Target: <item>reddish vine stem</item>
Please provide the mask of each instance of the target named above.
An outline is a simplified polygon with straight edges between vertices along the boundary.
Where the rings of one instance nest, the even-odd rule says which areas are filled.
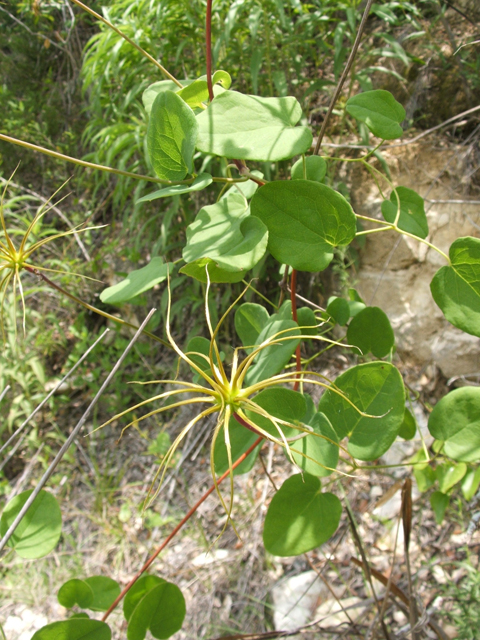
[[[207,498],[226,477],[230,475],[231,471],[241,464],[262,441],[264,437],[260,436],[248,449],[248,450],[239,457],[232,466],[232,469],[227,470],[218,480],[216,485],[212,485],[208,490],[188,512],[180,522],[156,550],[134,577],[122,591],[102,617],[102,621],[105,621],[136,582],[141,576],[150,566],[161,552],[175,536],[201,505]]]
[[[207,77],[207,83],[210,103],[214,98],[212,79],[212,62],[211,39],[211,32],[212,10],[212,0],[207,0],[206,15],[206,55]]]
[[[297,269],[292,269],[290,289],[292,309],[292,317],[295,322],[298,322],[297,306],[296,297],[296,291]],[[294,384],[293,390],[298,391],[299,383],[298,378],[300,377],[301,367],[301,361],[300,342],[296,348],[295,354],[296,356],[296,376],[297,380]]]

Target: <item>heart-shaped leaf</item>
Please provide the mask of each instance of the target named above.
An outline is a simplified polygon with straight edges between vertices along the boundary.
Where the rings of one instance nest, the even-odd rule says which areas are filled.
[[[64,607],[71,608],[76,604],[82,608],[89,608],[93,601],[94,597],[92,589],[85,581],[78,579],[71,579],[62,585],[59,590],[57,596],[58,602]]]
[[[55,548],[61,535],[62,523],[60,508],[54,496],[49,492],[42,490],[31,505],[8,542],[8,546],[14,548],[18,555],[23,558],[39,558],[46,555]],[[0,537],[4,536],[7,531],[14,521],[23,506],[32,493],[32,490],[27,490],[12,498],[4,508],[0,521]]]
[[[406,114],[404,109],[401,104],[396,101],[390,92],[383,90],[373,90],[364,92],[351,97],[346,104],[346,111],[356,119],[365,123],[372,133],[376,136],[385,140],[390,140],[398,138],[404,133],[400,124],[405,118]]]
[[[348,321],[350,317],[350,309],[349,302],[343,298],[337,297],[332,297],[328,300],[328,304],[326,310],[327,314],[338,324],[343,327]]]
[[[185,600],[182,593],[178,587],[172,583],[164,581],[146,592],[134,609],[129,618],[127,633],[127,640],[144,640],[146,634],[149,629],[153,637],[162,640],[168,638],[181,628],[186,613]]]
[[[183,251],[183,258],[188,263],[208,259],[210,280],[214,282],[238,281],[244,278],[245,272],[252,268],[265,254],[269,234],[264,224],[257,218],[250,216],[245,199],[239,194],[234,193],[227,198],[201,209],[195,220],[187,229],[187,244]],[[187,264],[181,271],[206,282],[205,264],[199,264],[196,270],[192,271],[191,265]],[[229,273],[233,276],[234,280],[225,279]]]
[[[126,594],[123,605],[124,616],[128,622],[134,610],[142,598],[155,587],[166,582],[164,579],[154,575],[145,575],[140,578],[137,581]]]
[[[335,387],[349,399],[353,406],[332,389],[326,391],[319,402],[318,410],[326,415],[336,432],[340,440],[346,436],[349,438],[348,449],[353,456],[361,460],[374,460],[387,451],[397,436],[403,421],[405,409],[405,392],[403,382],[399,372],[394,366],[386,362],[372,362],[352,367],[335,380]],[[379,417],[366,417],[359,414],[358,409],[367,414]]]
[[[470,237],[458,238],[451,246],[449,252],[450,266],[444,266],[435,275],[431,283],[431,290],[433,298],[442,311],[449,322],[467,333],[480,337],[480,239]]]
[[[105,576],[93,576],[85,579],[84,581],[91,589],[93,593],[93,602],[87,607],[93,611],[106,611],[113,603],[120,593],[120,585],[114,580]]]
[[[341,514],[341,504],[337,497],[330,493],[322,493],[320,479],[306,473],[292,476],[285,481],[279,491],[274,495],[266,515],[263,536],[264,544],[267,551],[278,556],[295,556],[309,551],[321,545],[331,537],[338,527]]]
[[[197,120],[190,107],[174,92],[167,90],[158,94],[153,102],[147,130],[147,145],[149,157],[155,172],[159,178],[169,180],[183,180],[187,174],[193,172],[193,158],[198,130]]]
[[[237,159],[268,161],[276,161],[289,158],[306,152],[312,144],[312,135],[308,127],[295,127],[302,114],[298,101],[294,97],[276,98],[262,98],[255,96],[249,96],[233,91],[226,91],[214,99],[207,109],[197,116],[199,131],[197,147],[201,152]]]
[[[424,208],[424,202],[423,198],[411,189],[404,187],[398,187],[390,194],[390,200],[384,200],[381,205],[382,215],[387,222],[393,223],[397,217],[398,209],[397,195],[400,205],[400,215],[398,221],[398,228],[421,238],[426,238],[429,232],[427,219]]]
[[[165,264],[162,258],[156,257],[151,260],[149,264],[142,268],[131,272],[125,279],[114,285],[103,290],[100,295],[101,302],[110,304],[122,304],[151,289],[157,284],[164,281],[172,271],[173,267],[172,263]]]
[[[325,185],[307,180],[294,180],[271,182],[257,190],[251,202],[251,213],[262,221],[269,230],[268,249],[279,262],[287,264],[298,270],[314,272],[325,269],[332,260],[334,247],[347,245],[354,239],[356,231],[356,220],[352,208],[342,195]]]
[[[467,462],[472,462],[480,460],[480,387],[463,387],[452,391],[442,398],[435,406],[429,417],[428,426],[430,433],[438,440],[444,441],[444,453],[452,459]]]
[[[358,347],[364,356],[370,352],[377,358],[382,358],[390,353],[394,345],[395,340],[393,331],[387,316],[379,307],[364,307],[352,320],[349,325],[347,332],[347,343]]]

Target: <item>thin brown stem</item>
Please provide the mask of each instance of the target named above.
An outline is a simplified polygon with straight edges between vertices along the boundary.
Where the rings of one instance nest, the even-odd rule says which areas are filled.
[[[214,492],[218,486],[236,467],[240,465],[261,442],[264,437],[259,437],[249,448],[246,452],[239,457],[232,466],[232,468],[225,471],[215,484],[212,485],[207,491],[188,512],[180,522],[156,550],[134,577],[122,591],[103,616],[101,621],[105,621],[135,583],[140,577],[151,565],[161,552],[175,536],[197,510],[210,494]]]
[[[205,31],[206,43],[206,50],[207,82],[210,103],[214,98],[212,78],[212,67],[211,34],[212,8],[212,0],[207,0],[206,15],[206,27]]]
[[[293,268],[291,278],[291,284],[290,289],[291,295],[292,313],[292,317],[295,322],[298,322],[297,306],[296,301],[296,288],[297,270]],[[299,384],[298,378],[300,377],[301,367],[301,359],[300,342],[296,348],[295,354],[296,356],[296,376],[297,380],[294,384],[293,390],[296,391],[298,390]]]
[[[341,92],[342,88],[355,59],[360,43],[373,0],[368,0],[360,23],[353,47],[351,51],[345,67],[336,88],[322,125],[315,147],[314,154],[319,154],[321,145],[327,126],[335,105]]]

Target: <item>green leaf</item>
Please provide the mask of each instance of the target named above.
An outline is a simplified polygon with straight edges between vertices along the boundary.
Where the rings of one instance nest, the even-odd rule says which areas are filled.
[[[232,461],[234,462],[258,439],[258,435],[244,427],[236,421],[232,416],[229,422],[229,435]],[[223,432],[221,432],[217,438],[214,451],[214,457],[215,471],[218,477],[221,475],[229,468],[227,451]],[[248,472],[253,468],[262,444],[259,444],[239,466],[234,469],[234,475],[240,475]]]
[[[103,622],[86,618],[72,617],[70,619],[49,624],[36,631],[31,640],[111,640],[111,631],[108,625]]]
[[[232,81],[231,77],[229,73],[223,70],[218,70],[213,74],[212,81],[213,86],[218,83],[226,90],[230,88]]]
[[[404,187],[399,187],[392,191],[390,196],[390,200],[383,200],[381,207],[382,215],[387,222],[393,223],[396,218],[398,210],[397,195],[400,202],[400,214],[398,222],[398,228],[406,232],[421,238],[426,238],[429,232],[427,219],[424,208],[424,202],[423,198],[411,189]]]
[[[440,269],[434,277],[431,283],[431,290],[433,298],[442,311],[449,322],[458,328],[470,334],[480,337],[480,239],[470,237],[458,238],[451,246],[449,253],[451,264]]]
[[[291,172],[291,177],[293,180],[300,179],[305,179],[310,181],[321,182],[325,176],[327,168],[327,165],[324,159],[316,155],[312,155],[304,158],[303,157],[296,161],[292,167]],[[304,159],[305,163],[306,175],[304,175]]]
[[[198,175],[192,183],[188,185],[173,185],[156,191],[143,197],[136,201],[136,204],[152,201],[161,198],[188,193],[195,191],[200,191],[204,189],[212,183],[212,176],[206,172]]]
[[[176,92],[179,88],[177,84],[171,80],[162,80],[152,84],[143,92],[142,99],[147,115],[150,115],[153,104],[158,94],[167,91]],[[182,83],[185,86],[192,83],[194,80],[183,80]]]
[[[356,220],[352,208],[342,195],[325,185],[305,180],[271,182],[260,188],[255,194],[251,203],[251,213],[262,221],[268,229],[268,249],[279,262],[287,264],[298,270],[314,272],[325,269],[333,258],[333,247],[348,245],[354,238],[356,231]]]
[[[340,440],[348,436],[348,451],[355,457],[361,460],[374,460],[387,451],[397,436],[403,421],[405,408],[405,392],[401,375],[394,366],[386,362],[371,362],[353,367],[335,379],[335,387],[340,391],[353,403],[354,407],[330,388],[322,396],[317,409],[324,413],[334,428]],[[356,409],[364,412],[375,417],[363,417]]]
[[[103,290],[100,295],[101,302],[110,304],[122,304],[151,289],[157,284],[164,281],[172,271],[173,267],[172,263],[165,264],[162,258],[156,256],[144,267],[140,269],[132,271],[126,278],[118,283]]]
[[[341,504],[336,496],[330,493],[321,493],[321,484],[318,478],[308,474],[298,474],[291,477],[285,481],[279,491],[274,495],[266,515],[263,535],[264,545],[268,552],[278,556],[295,556],[309,551],[319,546],[328,540],[336,530],[339,524],[341,513]]]
[[[152,106],[147,131],[147,146],[150,159],[155,172],[159,178],[169,180],[183,180],[187,174],[193,172],[193,158],[198,130],[198,125],[194,113],[179,96],[171,91],[165,91],[157,95]]]
[[[89,608],[93,601],[94,596],[91,587],[81,579],[71,579],[63,584],[60,588],[57,595],[58,602],[65,608],[71,608],[76,604],[82,608]]]
[[[129,621],[134,610],[144,596],[155,587],[166,582],[164,579],[154,575],[145,575],[140,578],[137,581],[126,594],[123,604],[123,610],[126,620]]]
[[[444,518],[445,512],[449,504],[450,499],[449,496],[439,491],[434,491],[430,497],[430,501],[432,508],[434,512],[436,522],[439,526],[441,524]]]
[[[189,107],[194,108],[202,107],[202,103],[208,101],[209,97],[208,85],[206,80],[198,79],[176,93],[186,102]]]
[[[480,484],[480,466],[475,469],[469,469],[463,479],[461,487],[462,492],[465,500],[470,501],[474,497],[477,492],[478,488]]]
[[[346,104],[346,111],[356,119],[365,123],[372,133],[376,136],[385,140],[391,140],[401,137],[403,133],[400,123],[405,119],[406,114],[404,109],[401,104],[396,101],[390,92],[383,90],[372,90],[350,97]]]
[[[309,336],[318,335],[318,327],[319,323],[312,309],[308,307],[302,307],[297,310],[297,322],[300,328],[302,335]]]
[[[42,490],[36,498],[17,527],[7,544],[15,550],[20,557],[28,559],[43,557],[55,548],[61,535],[62,522],[60,509],[56,499],[51,493]],[[27,490],[14,497],[4,508],[0,521],[0,537],[4,536],[7,531],[32,493],[32,490]]]
[[[428,426],[430,433],[438,440],[444,441],[444,453],[452,459],[465,462],[472,462],[480,460],[480,387],[463,387],[452,391],[442,398],[435,406],[429,417]]]
[[[409,409],[405,407],[405,412],[403,421],[399,431],[398,436],[406,440],[410,440],[413,439],[416,433],[417,427],[415,418]]]
[[[321,477],[330,475],[337,465],[339,456],[338,438],[330,422],[323,413],[316,413],[314,417],[307,423],[313,430],[313,434],[309,435],[291,444],[291,451],[294,459],[299,468],[308,473],[315,476]]]
[[[237,159],[268,161],[276,161],[290,158],[305,152],[310,148],[313,139],[309,127],[295,127],[302,114],[298,101],[294,97],[276,98],[262,98],[255,96],[249,96],[233,91],[226,91],[214,99],[207,109],[197,116],[199,131],[197,147],[201,152]]]
[[[446,493],[459,482],[460,482],[465,475],[467,470],[466,464],[462,462],[456,464],[448,462],[437,466],[435,471],[436,477],[439,483],[439,488],[442,493]]]
[[[252,268],[264,255],[267,247],[268,233],[264,224],[256,218],[249,215],[248,207],[244,198],[239,194],[233,194],[227,198],[221,200],[215,204],[203,207],[197,215],[195,221],[187,227],[187,243],[183,251],[183,259],[189,264],[207,258],[211,261],[209,265],[209,275],[212,282],[221,282],[238,281],[244,278],[245,272]],[[197,271],[184,266],[180,271],[205,282],[206,276],[204,263],[197,263]],[[235,280],[227,279],[230,274]]]
[[[88,608],[93,611],[106,611],[115,600],[120,593],[120,585],[114,580],[104,576],[93,576],[85,579],[84,582],[93,590],[93,601]]]
[[[269,320],[262,330],[257,339],[257,344],[259,345],[269,338],[279,334],[278,337],[279,342],[263,348],[256,357],[245,378],[247,385],[252,385],[260,381],[270,377],[280,372],[289,361],[300,341],[301,333],[296,322],[292,320],[277,319],[278,314],[274,314]],[[294,338],[298,335],[298,339]]]
[[[192,108],[204,108],[202,103],[208,101],[209,97],[208,84],[205,76],[202,77],[190,83],[176,93]],[[219,70],[214,73],[212,80],[214,88],[216,83],[220,83],[223,89],[228,89],[231,84],[231,76],[225,71]],[[214,95],[218,94],[214,89]]]
[[[352,320],[349,325],[347,332],[347,343],[358,347],[364,356],[370,352],[377,358],[382,358],[388,355],[391,351],[394,345],[395,340],[393,331],[388,318],[384,312],[378,307],[364,307]]]
[[[269,315],[265,307],[254,303],[243,303],[237,310],[234,317],[234,322],[236,331],[244,347],[250,347],[256,344],[259,335],[269,320]],[[246,348],[247,353],[251,352],[252,348]]]
[[[274,418],[280,419],[302,427],[302,423],[306,410],[306,404],[304,396],[300,393],[287,388],[277,387],[265,389],[253,398],[253,402]],[[267,418],[251,410],[247,410],[246,415],[252,422],[271,435],[277,438],[281,439],[281,435],[273,422]],[[301,432],[295,428],[279,424],[278,426],[285,437],[288,438],[299,435]]]
[[[178,586],[165,581],[148,591],[138,603],[130,616],[127,632],[127,640],[144,640],[148,629],[155,639],[165,639],[177,632],[182,626],[186,611],[184,597]]]
[[[326,310],[327,314],[338,324],[343,327],[348,321],[350,317],[350,309],[349,302],[343,298],[337,297],[332,297],[328,300],[328,304]]]

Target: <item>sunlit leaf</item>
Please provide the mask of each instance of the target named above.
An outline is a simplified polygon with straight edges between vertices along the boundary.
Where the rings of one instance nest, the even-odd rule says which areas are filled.
[[[172,271],[173,267],[172,263],[165,264],[162,258],[156,256],[144,267],[140,269],[132,271],[125,279],[114,285],[103,290],[100,295],[101,302],[111,304],[120,304],[126,302],[143,293],[151,289],[157,284],[164,281]]]
[[[480,460],[480,387],[462,387],[452,391],[442,398],[435,406],[429,417],[428,426],[430,433],[438,440],[444,441],[444,453],[452,459],[467,462],[472,462]]]
[[[325,269],[333,258],[333,251],[335,247],[348,245],[355,238],[356,228],[356,220],[352,208],[342,195],[325,185],[315,182],[303,180],[271,182],[260,188],[255,194],[251,202],[251,213],[262,221],[269,230],[268,249],[279,262],[287,264],[298,270],[314,272]]]
[[[195,220],[187,229],[187,243],[183,251],[183,258],[188,263],[207,259],[211,262],[209,268],[210,281],[217,282],[238,281],[244,277],[245,272],[252,268],[263,256],[267,248],[268,233],[264,223],[250,215],[245,199],[239,194],[234,193],[227,198],[201,209]],[[201,263],[194,272],[188,264],[180,271],[206,282],[205,266]],[[227,279],[229,274],[233,276],[233,280]]]
[[[189,106],[175,93],[171,91],[164,91],[157,95],[152,106],[147,131],[147,146],[150,159],[155,172],[159,178],[169,180],[183,180],[187,174],[193,172],[193,158],[197,136],[198,126],[195,116]]]
[[[55,548],[61,535],[62,521],[60,508],[55,497],[49,492],[42,490],[31,505],[8,542],[8,546],[14,548],[18,555],[23,558],[39,558],[46,555]],[[7,531],[32,493],[32,490],[27,490],[12,498],[4,508],[0,521],[0,537],[5,535]]]
[[[405,392],[403,382],[399,372],[394,366],[386,362],[371,362],[350,368],[335,380],[335,387],[342,392],[354,406],[350,405],[343,397],[331,390],[327,390],[320,399],[318,410],[326,415],[340,439],[349,437],[348,450],[353,456],[362,460],[374,460],[387,451],[397,436],[404,418],[405,406]],[[365,413],[375,417],[361,416],[357,409]]]
[[[373,134],[378,137],[386,140],[390,140],[398,138],[403,134],[403,130],[400,124],[405,118],[406,114],[404,109],[401,104],[396,101],[390,92],[383,90],[373,90],[364,92],[351,97],[346,104],[346,111],[360,122],[364,122]]]
[[[449,253],[451,264],[443,267],[437,272],[431,283],[431,291],[435,301],[442,311],[449,322],[458,328],[470,334],[480,337],[480,239],[470,237],[458,238],[451,246]]]
[[[291,158],[307,151],[312,143],[312,135],[308,127],[295,127],[302,114],[298,101],[294,97],[276,98],[262,98],[255,96],[249,96],[233,91],[226,91],[214,99],[207,109],[197,116],[199,128],[197,147],[202,152],[236,159],[274,161]]]

